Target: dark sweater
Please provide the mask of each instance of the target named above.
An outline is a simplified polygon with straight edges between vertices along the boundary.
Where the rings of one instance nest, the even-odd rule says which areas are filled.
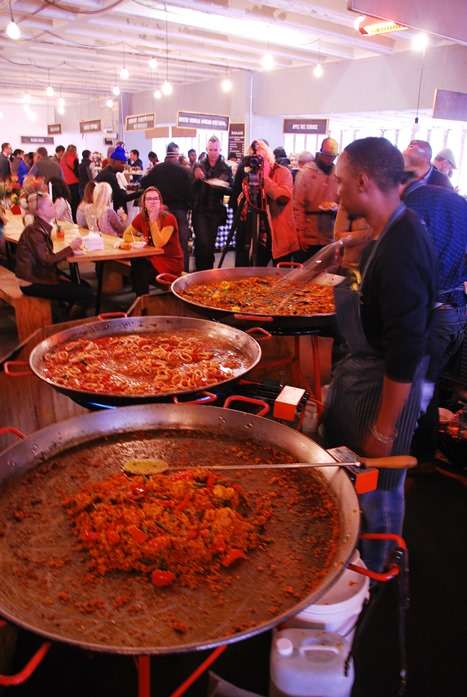
[[[112,198],[114,211],[116,211],[121,207],[126,212],[126,205],[127,201],[133,200],[137,198],[141,195],[140,191],[128,193],[121,189],[116,176],[116,171],[109,165],[101,171],[97,176],[95,182],[105,182],[109,183],[112,189]]]
[[[432,166],[431,171],[428,176],[426,180],[426,184],[433,186],[438,186],[449,189],[454,189],[448,177],[444,174]]]
[[[191,207],[192,187],[192,178],[191,171],[179,164],[175,158],[168,158],[162,163],[158,164],[145,176],[141,180],[141,186],[145,189],[152,185],[158,188],[161,193],[163,202],[171,210],[187,210]]]
[[[385,357],[385,374],[392,380],[405,383],[411,383],[418,364],[425,352],[425,345],[432,308],[437,295],[437,269],[435,255],[426,230],[414,212],[407,210],[391,227],[381,241],[369,268],[362,286],[361,315],[363,328],[369,344]],[[361,269],[364,270],[373,244],[362,254]]]

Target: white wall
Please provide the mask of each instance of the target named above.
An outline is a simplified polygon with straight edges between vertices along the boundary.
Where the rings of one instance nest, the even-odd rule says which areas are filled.
[[[10,142],[13,149],[20,148],[27,152],[36,150],[37,145],[21,144],[21,136],[47,136],[47,125],[50,112],[45,105],[40,106],[32,104],[30,109],[38,115],[35,121],[30,120],[24,110],[22,104],[1,102],[0,110],[4,117],[0,119],[0,142]],[[53,149],[54,146],[47,146]]]

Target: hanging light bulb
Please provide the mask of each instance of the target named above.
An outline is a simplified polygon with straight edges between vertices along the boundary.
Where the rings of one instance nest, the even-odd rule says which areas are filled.
[[[24,104],[30,104],[31,102],[31,95],[27,93],[25,93],[22,98],[22,100]]]
[[[3,112],[0,112],[0,119],[3,119],[4,117],[4,116]]]
[[[120,89],[118,85],[116,85],[112,87],[112,92],[114,96],[119,96],[120,94]]]
[[[148,63],[151,70],[156,70],[158,66],[158,62],[157,59],[153,58],[151,58]]]
[[[64,105],[59,105],[57,108],[57,110],[58,114],[63,115],[65,114],[65,109]]]
[[[162,93],[166,96],[170,96],[173,92],[173,87],[169,81],[165,80],[161,87]]]
[[[127,68],[126,67],[122,67],[119,74],[121,79],[124,80],[128,80],[129,78],[129,72]]]
[[[224,93],[228,93],[232,91],[233,85],[232,81],[228,78],[224,78],[221,82],[221,89]]]
[[[261,64],[264,70],[273,70],[275,66],[275,60],[273,55],[269,53],[265,53],[261,59]]]
[[[156,100],[160,100],[162,96],[161,90],[157,89],[153,92],[153,96]]]
[[[109,98],[109,99],[106,100],[106,106],[109,108],[113,108],[114,104],[113,100]]]
[[[418,33],[413,37],[412,42],[412,48],[413,50],[421,53],[425,52],[429,44],[429,36],[425,33]]]
[[[54,88],[50,85],[48,85],[45,91],[47,97],[53,97],[55,93],[54,90]]]
[[[313,69],[313,73],[314,77],[318,79],[322,77],[324,73],[324,70],[321,64],[322,63],[317,63],[314,67]]]
[[[21,32],[20,28],[16,22],[12,19],[9,23],[6,28],[6,34],[10,39],[15,40],[19,40],[21,36]]]
[[[64,108],[65,106],[65,99],[63,97],[59,97],[57,101],[57,104],[59,108]]]

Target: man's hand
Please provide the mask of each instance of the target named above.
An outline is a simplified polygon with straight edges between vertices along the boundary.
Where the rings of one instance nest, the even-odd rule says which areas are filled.
[[[205,179],[205,175],[203,169],[202,171],[201,167],[196,167],[194,170],[193,175],[196,180],[203,180]]]

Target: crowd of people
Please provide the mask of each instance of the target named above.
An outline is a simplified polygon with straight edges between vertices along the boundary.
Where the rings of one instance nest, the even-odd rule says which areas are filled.
[[[53,219],[77,221],[79,225],[120,237],[140,238],[162,253],[132,260],[132,287],[137,294],[146,294],[161,272],[177,275],[189,270],[190,211],[194,237],[196,270],[213,268],[217,229],[226,221],[225,192],[231,191],[229,204],[236,213],[236,265],[247,265],[251,242],[248,218],[252,181],[249,174],[254,155],[258,178],[254,180],[264,212],[256,229],[258,250],[256,262],[261,265],[284,260],[305,261],[337,239],[343,254],[338,263],[347,280],[335,289],[338,334],[346,355],[335,368],[324,412],[325,435],[328,446],[345,444],[369,456],[405,453],[413,446],[421,456],[432,457],[437,406],[436,387],[441,372],[462,341],[465,317],[467,201],[453,190],[448,176],[455,164],[453,153],[446,149],[433,158],[429,143],[413,139],[402,153],[385,138],[365,138],[353,142],[339,155],[337,141],[327,137],[316,154],[302,153],[297,159],[296,172],[282,147],[273,151],[265,139],[252,142],[248,158],[239,163],[232,153],[226,162],[222,156],[220,140],[213,135],[199,158],[193,149],[183,157],[176,143],[169,143],[164,161],[159,163],[156,153],[149,153],[149,167],[144,171],[138,150],[132,150],[127,158],[123,143],[117,143],[99,172],[93,172],[89,151],[85,151],[79,164],[75,146],[66,147],[50,159],[45,148],[38,148],[32,165],[23,178],[22,211],[31,214],[17,247],[16,274],[23,281],[23,293],[65,300],[82,310],[92,302],[92,288],[61,278],[60,262],[79,250],[83,239],[77,236],[65,250],[54,254],[51,233]],[[361,496],[362,509],[372,532],[402,530],[404,470],[382,471],[377,491]],[[13,156],[10,144],[2,144],[0,176],[20,176],[21,153]],[[132,190],[122,186],[118,175],[130,166],[138,177]],[[384,554],[367,549],[364,559],[375,568],[381,568]],[[138,198],[140,211],[129,221],[127,203]]]

